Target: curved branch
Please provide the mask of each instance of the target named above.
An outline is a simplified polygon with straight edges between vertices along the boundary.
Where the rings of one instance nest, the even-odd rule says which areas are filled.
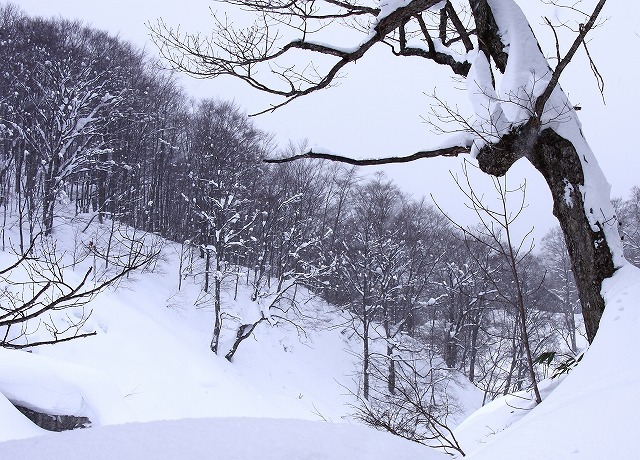
[[[286,101],[272,106],[258,114],[274,110],[300,97],[330,86],[345,66],[360,59],[377,43],[383,43],[388,36],[401,29],[409,21],[439,4],[441,0],[412,0],[395,10],[387,11],[353,4],[348,0],[325,0],[324,4],[347,11],[347,16],[361,17],[365,15],[371,16],[372,24],[367,38],[355,48],[344,48],[314,42],[306,38],[312,21],[321,21],[326,18],[335,19],[340,15],[324,15],[314,9],[305,11],[295,0],[231,0],[233,4],[240,5],[262,13],[263,19],[249,28],[242,30],[235,30],[230,23],[217,21],[215,34],[210,40],[196,35],[182,34],[179,29],[171,29],[161,19],[156,26],[150,27],[151,34],[164,58],[168,60],[174,68],[199,78],[204,78],[228,75],[241,79],[254,88],[273,95],[284,97]],[[319,73],[312,65],[300,70],[294,66],[279,67],[277,62],[294,50],[338,58]],[[429,51],[403,47],[401,55],[423,57],[451,67],[457,74],[466,75],[469,63],[456,61],[454,57],[431,46]],[[270,31],[272,24],[265,18],[271,14],[286,14],[295,18],[300,24],[291,27],[300,31],[301,37],[278,45],[279,33]],[[266,82],[257,68],[261,63],[268,67],[268,72],[277,78],[273,83]],[[278,85],[277,80],[284,83],[284,87]]]
[[[22,344],[18,344],[4,343],[3,348],[19,350],[24,349],[31,348],[44,345],[54,345],[60,343],[82,338],[85,338],[97,335],[96,331],[91,332],[79,334],[68,337],[60,338],[55,338],[51,340],[47,340],[29,343]]]
[[[466,29],[455,10],[450,1],[447,1],[445,7],[446,12],[448,17],[451,21],[459,35],[459,37],[463,42],[465,48],[468,52],[472,50],[474,46],[469,36],[470,32],[466,30]]]
[[[376,16],[380,13],[380,8],[374,8],[339,0],[325,0],[316,3],[325,3],[343,9],[345,12],[328,14],[315,14],[314,12],[320,10],[317,5],[310,8],[305,3],[298,0],[224,0],[224,3],[235,5],[250,11],[266,12],[275,16],[303,17],[306,19],[338,19],[367,14]]]
[[[461,76],[466,77],[470,69],[471,65],[468,61],[457,61],[452,55],[437,51],[435,45],[424,20],[420,14],[414,16],[420,27],[421,31],[428,46],[428,51],[420,48],[410,47],[401,47],[399,54],[403,56],[416,56],[432,60],[437,64],[449,66],[456,74]]]

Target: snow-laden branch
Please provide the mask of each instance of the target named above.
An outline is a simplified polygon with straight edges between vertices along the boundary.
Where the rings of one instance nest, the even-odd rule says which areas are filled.
[[[247,28],[237,28],[227,20],[215,18],[214,34],[209,39],[197,34],[184,33],[160,20],[150,28],[152,36],[162,55],[175,68],[199,78],[210,78],[225,75],[236,77],[258,90],[286,98],[283,102],[275,104],[257,114],[275,110],[298,98],[331,86],[345,67],[364,57],[375,44],[384,43],[390,46],[396,55],[421,57],[451,67],[456,74],[465,76],[470,66],[465,60],[465,54],[473,45],[469,35],[449,2],[438,0],[401,0],[384,2],[379,8],[359,5],[346,1],[324,1],[305,3],[295,1],[247,0],[235,0],[231,2],[257,14],[255,22]],[[315,40],[316,34],[327,27],[329,21],[345,20],[348,27],[363,34],[361,41],[354,46]],[[444,43],[434,36],[437,32],[425,22],[423,15],[436,15],[443,9],[450,9],[450,17],[459,36]],[[461,53],[452,53],[451,46],[463,42]],[[323,57],[319,66],[310,61],[314,57]],[[300,56],[308,62],[300,65]],[[412,38],[408,44],[407,35]]]

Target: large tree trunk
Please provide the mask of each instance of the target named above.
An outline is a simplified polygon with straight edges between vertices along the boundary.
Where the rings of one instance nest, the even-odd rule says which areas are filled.
[[[582,307],[587,339],[591,343],[595,336],[605,305],[601,292],[602,281],[612,275],[621,262],[620,243],[615,215],[608,215],[608,210],[587,208],[584,201],[584,193],[601,194],[602,202],[609,202],[608,189],[602,190],[603,184],[586,184],[584,167],[590,168],[590,175],[602,175],[595,158],[581,158],[574,144],[549,127],[538,132],[536,123],[528,123],[515,129],[496,144],[486,145],[478,155],[479,166],[483,171],[496,176],[503,175],[517,159],[526,156],[545,179],[551,191],[553,202],[553,213],[558,219],[565,238]],[[589,165],[589,159],[594,163]]]
[[[484,70],[480,59],[477,72],[470,72],[476,86],[494,104],[489,122],[500,139],[496,142],[484,145],[476,155],[483,171],[496,176],[504,175],[514,162],[523,157],[527,158],[544,177],[550,189],[554,203],[553,212],[558,219],[566,241],[581,302],[587,336],[590,343],[595,337],[605,306],[601,293],[602,281],[612,275],[617,267],[624,263],[616,219],[609,197],[609,187],[582,133],[576,112],[554,77],[560,76],[550,69],[547,61],[523,13],[514,0],[470,0],[480,38],[480,48],[487,57],[492,57],[497,68],[504,76],[500,89],[492,93],[495,84],[488,68]],[[603,4],[599,4],[585,27],[587,31],[592,27]],[[556,69],[561,71],[571,58],[568,53]],[[577,40],[571,48],[571,54],[575,52],[581,41]],[[478,109],[486,111],[486,101]],[[512,126],[507,133],[503,134],[506,125]],[[529,114],[528,122],[522,114]],[[508,54],[503,52],[508,44]]]
[[[594,338],[605,307],[604,300],[600,292],[603,280],[613,275],[615,270],[612,252],[602,227],[595,232],[586,215],[582,194],[579,189],[585,182],[580,160],[574,146],[551,129],[547,129],[542,132],[533,152],[532,163],[541,172],[550,188],[553,199],[553,213],[558,219],[563,232],[571,260],[573,273],[580,297],[588,342]],[[589,209],[592,214],[600,210]]]

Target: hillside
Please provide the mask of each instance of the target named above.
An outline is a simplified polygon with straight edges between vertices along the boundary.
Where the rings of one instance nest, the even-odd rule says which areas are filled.
[[[242,343],[231,363],[208,349],[214,320],[211,307],[202,304],[202,291],[196,275],[184,275],[178,290],[180,245],[163,241],[162,258],[152,269],[133,275],[101,294],[87,306],[59,313],[57,322],[69,321],[66,315],[78,317],[92,311],[81,332],[96,331],[96,336],[55,344],[40,346],[28,351],[0,349],[0,442],[47,434],[20,414],[7,399],[31,409],[53,414],[69,414],[88,417],[92,422],[92,430],[51,435],[41,441],[10,442],[0,445],[0,452],[26,452],[38,458],[32,448],[55,452],[54,444],[67,445],[66,436],[88,436],[87,443],[104,443],[102,436],[130,436],[134,433],[153,433],[181,425],[124,426],[103,431],[101,427],[126,423],[199,418],[217,419],[201,422],[187,421],[175,443],[187,442],[190,429],[205,430],[207,426],[229,426],[236,430],[269,432],[282,424],[288,433],[298,429],[299,423],[284,420],[316,421],[318,433],[322,437],[353,437],[355,446],[371,436],[386,445],[404,445],[408,452],[417,452],[418,447],[400,439],[394,440],[363,427],[346,427],[344,432],[331,426],[339,423],[358,424],[352,416],[358,390],[359,341],[349,329],[342,314],[301,288],[295,293],[301,310],[286,321],[271,320],[258,325],[251,337]],[[86,233],[80,231],[89,221],[85,215],[55,229],[56,247],[65,260],[103,235],[109,224],[92,223]],[[251,301],[249,288],[241,283],[236,294],[234,283],[229,283],[223,297],[229,330],[224,334],[221,349],[229,349],[235,318],[248,318],[257,315],[260,306]],[[456,416],[458,421],[480,404],[480,393],[470,385],[461,388],[455,384],[456,397],[466,412]],[[65,279],[71,284],[80,278],[92,261],[88,258],[65,271]],[[0,265],[7,266],[16,259],[8,251],[0,253]],[[29,340],[48,335],[45,329],[29,332]],[[283,420],[272,427],[264,418]],[[230,446],[241,438],[225,436]],[[292,447],[299,450],[310,445],[305,441]],[[349,446],[340,439],[341,451]],[[236,417],[256,419],[242,421]]]
[[[437,452],[357,425],[351,416],[357,390],[357,341],[342,325],[343,318],[331,307],[311,297],[303,299],[305,313],[296,324],[259,325],[251,339],[243,342],[232,363],[208,350],[212,316],[210,309],[193,307],[200,288],[186,277],[179,292],[176,268],[179,246],[167,242],[155,271],[135,275],[114,289],[103,293],[91,304],[93,311],[84,328],[97,330],[96,336],[50,346],[37,347],[33,352],[0,349],[0,391],[12,400],[56,413],[83,414],[91,419],[95,428],[33,438],[46,433],[23,417],[3,396],[0,402],[0,451],[12,458],[85,458],[90,451],[93,458],[114,458],[115,453],[104,446],[119,444],[118,459],[152,455],[156,458],[203,458],[216,447],[221,458],[352,458],[355,450],[367,458],[383,458],[393,451],[396,458],[439,457]],[[635,389],[640,373],[632,357],[639,346],[637,300],[640,296],[640,273],[628,264],[604,287],[609,307],[597,338],[580,365],[561,380],[542,382],[544,402],[535,409],[527,393],[496,400],[474,413],[456,429],[456,436],[470,459],[510,459],[516,451],[519,458],[634,458],[633,436],[640,419]],[[58,248],[70,249],[78,241],[77,225],[57,228]],[[234,304],[228,291],[225,300],[239,315],[251,305],[247,292],[240,291]],[[467,387],[456,394],[468,410],[478,403],[479,395]],[[0,262],[6,266],[12,257],[5,251]],[[82,265],[76,266],[76,277],[84,271]],[[132,425],[128,422],[154,422]]]

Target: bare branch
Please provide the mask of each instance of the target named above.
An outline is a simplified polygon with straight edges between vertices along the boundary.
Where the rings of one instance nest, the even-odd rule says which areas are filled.
[[[93,331],[93,332],[78,334],[72,336],[61,338],[55,338],[51,340],[34,342],[22,344],[3,343],[2,347],[9,349],[13,349],[18,350],[36,347],[37,346],[48,345],[52,345],[77,339],[84,338],[97,335],[97,331]]]
[[[400,157],[390,157],[375,159],[355,159],[343,156],[327,153],[323,153],[310,151],[306,153],[289,157],[276,159],[265,159],[264,162],[269,163],[286,163],[301,159],[322,159],[359,166],[365,166],[400,163],[405,163],[425,158],[444,157],[456,157],[462,154],[466,154],[470,152],[470,147],[454,146],[445,148],[428,151],[421,151],[408,156]]]
[[[597,82],[599,91],[600,91],[603,101],[606,105],[604,94],[604,87],[605,83],[603,78],[596,66],[591,56],[587,46],[587,42],[583,40],[583,46],[588,59],[589,63]],[[582,30],[582,25],[581,28]]]
[[[454,55],[435,48],[432,42],[427,49],[415,46],[407,47],[402,29],[411,20],[421,21],[420,15],[438,4],[438,0],[414,0],[390,12],[358,5],[342,0],[327,0],[318,3],[326,8],[338,8],[338,13],[322,13],[318,4],[310,5],[295,1],[259,0],[232,0],[233,4],[261,14],[260,19],[252,26],[245,29],[236,29],[227,21],[221,21],[214,17],[216,24],[212,38],[182,33],[179,28],[173,29],[161,20],[149,28],[162,56],[175,68],[198,78],[208,78],[227,75],[239,78],[254,88],[273,95],[284,97],[286,101],[271,106],[255,115],[275,110],[300,97],[331,86],[345,66],[360,59],[377,43],[388,43],[387,39],[395,41],[399,33],[404,37],[398,55],[420,57],[432,60],[439,64],[450,66],[456,74],[465,76],[471,66],[467,61],[457,61]],[[358,46],[345,48],[313,41],[308,37],[336,19],[369,16],[370,23],[358,26],[358,22],[348,24],[354,29],[361,29],[367,35]],[[311,64],[300,67],[283,63],[284,58],[296,52],[310,53],[315,56],[333,57],[338,59],[320,70]],[[451,19],[467,51],[473,46],[455,11],[450,6],[446,16]],[[271,31],[274,22],[295,31],[298,37],[281,44],[282,37],[279,31]],[[421,23],[426,42],[430,41],[429,33]]]
[[[467,31],[450,1],[447,1],[445,8],[449,18],[453,24],[455,28],[467,51],[471,51],[474,47],[469,36],[472,33]],[[448,42],[443,41],[444,44]]]
[[[586,23],[580,27],[579,33],[572,45],[562,60],[557,65],[546,88],[536,101],[534,109],[538,119],[542,114],[545,106],[553,91],[557,85],[560,77],[564,70],[571,61],[577,50],[584,41],[587,34],[593,28],[600,13],[607,0],[600,0]]]

